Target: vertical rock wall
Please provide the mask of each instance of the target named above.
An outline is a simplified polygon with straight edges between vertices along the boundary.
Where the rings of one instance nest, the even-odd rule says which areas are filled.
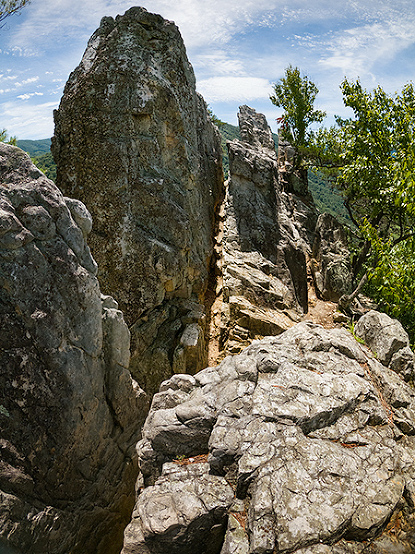
[[[307,190],[300,196],[284,189],[272,134],[265,117],[247,106],[241,106],[239,114],[241,140],[228,143],[230,173],[225,200],[223,240],[223,293],[222,326],[227,351],[236,353],[255,337],[278,334],[292,325],[308,308],[307,277],[307,258],[310,253],[316,218],[316,212]]]
[[[174,24],[141,8],[131,8],[122,17],[104,18],[89,42],[81,63],[70,76],[59,109],[55,114],[55,133],[52,150],[58,166],[57,183],[67,194],[82,200],[94,216],[94,225],[89,244],[99,264],[99,279],[104,292],[117,296],[132,333],[132,353],[131,370],[144,389],[154,392],[162,380],[176,371],[193,372],[202,368],[206,359],[204,339],[205,319],[203,304],[209,276],[216,206],[221,199],[223,182],[220,141],[217,132],[208,115],[204,101],[195,91],[195,79],[179,31]]]
[[[0,143],[0,540],[26,554],[116,554],[121,546],[123,529],[131,513],[136,469],[134,445],[140,436],[140,425],[147,409],[147,399],[127,370],[129,359],[129,332],[115,301],[107,296],[102,299],[96,275],[97,267],[85,242],[92,225],[90,214],[80,201],[64,198],[58,188],[32,164],[29,157],[17,148]]]

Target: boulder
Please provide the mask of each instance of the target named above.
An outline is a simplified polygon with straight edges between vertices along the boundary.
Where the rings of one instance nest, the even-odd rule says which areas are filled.
[[[130,516],[134,500],[132,493],[137,470],[134,446],[140,435],[140,424],[147,410],[147,398],[128,372],[129,354],[129,331],[115,301],[109,297],[102,298],[96,276],[97,266],[90,253],[86,238],[91,229],[91,217],[82,202],[64,197],[57,187],[40,172],[20,149],[0,142],[0,524],[1,552],[4,544],[14,552],[60,554],[115,554],[119,552],[123,529]]]
[[[363,339],[379,360],[383,364],[389,367],[398,373],[407,381],[413,381],[415,376],[414,361],[414,355],[410,347],[409,337],[399,321],[395,319],[390,318],[387,314],[378,312],[374,310],[371,310],[359,319],[354,329],[357,336]]]
[[[373,552],[382,552],[393,543],[399,553],[410,554],[414,503],[415,391],[394,372],[382,364],[345,329],[327,329],[309,322],[301,322],[278,336],[255,341],[240,354],[227,357],[218,366],[204,369],[192,378],[177,375],[164,383],[155,397],[138,446],[141,473],[133,519],[126,531],[123,554],[174,552],[187,552],[233,554],[292,552],[300,554],[351,554],[367,552],[367,544],[377,545]],[[207,546],[202,537],[198,547],[186,542],[201,513],[205,513],[213,501],[228,513],[227,529],[220,545],[216,540],[223,528]],[[213,489],[206,490],[206,475],[218,478]],[[183,485],[183,500],[173,484],[179,480]],[[214,528],[217,521],[210,518],[208,523]],[[149,525],[150,514],[158,520]],[[234,493],[228,495],[226,483]]]
[[[195,78],[178,29],[173,23],[136,6],[115,19],[106,17],[91,38],[80,64],[69,77],[59,108],[55,113],[55,134],[52,140],[52,151],[57,164],[57,184],[68,195],[82,200],[94,217],[94,226],[89,241],[99,267],[98,277],[103,291],[117,297],[130,329],[132,346],[131,370],[139,383],[148,391],[155,392],[161,381],[177,371],[195,372],[203,367],[206,360],[204,302],[213,250],[216,207],[223,197],[222,157],[219,134],[209,117],[205,102],[195,89]]]
[[[220,550],[226,528],[228,506],[232,503],[234,495],[232,488],[223,477],[209,474],[209,463],[192,460],[183,464],[179,461],[164,464],[162,474],[155,484],[145,489],[141,495],[141,502],[135,511],[127,531],[122,554],[133,554],[137,552],[156,552],[160,554],[189,554],[200,553],[213,554]]]
[[[254,338],[283,331],[292,325],[299,315],[308,311],[307,271],[307,258],[311,251],[310,237],[316,221],[316,212],[309,197],[305,198],[284,190],[281,184],[277,154],[271,130],[264,116],[247,106],[241,106],[238,114],[241,138],[228,143],[230,176],[227,183],[224,210],[222,249],[223,294],[222,321],[222,332],[225,349],[229,352],[239,351]],[[243,314],[234,311],[235,298],[241,299],[237,304],[245,303],[248,307]]]

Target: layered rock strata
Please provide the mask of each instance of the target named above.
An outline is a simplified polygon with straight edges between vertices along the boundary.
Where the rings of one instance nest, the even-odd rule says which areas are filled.
[[[116,296],[125,315],[132,335],[131,371],[146,391],[155,391],[162,380],[177,371],[193,372],[202,368],[206,360],[204,304],[212,256],[216,206],[222,198],[223,178],[220,141],[216,127],[210,121],[205,103],[195,89],[195,79],[179,31],[174,24],[141,8],[131,8],[122,16],[104,18],[89,42],[81,63],[69,77],[59,109],[55,114],[55,132],[52,148],[57,165],[57,184],[66,194],[81,199],[92,213],[94,225],[89,241],[99,266],[99,281],[104,292]]]
[[[223,342],[227,352],[238,352],[255,337],[278,334],[292,325],[308,308],[307,275],[307,259],[311,253],[311,247],[316,219],[316,212],[309,195],[303,190],[303,197],[286,190],[281,184],[280,169],[271,131],[264,116],[247,106],[241,106],[239,116],[241,140],[228,143],[230,174],[226,189],[222,245],[223,299],[222,314]]]
[[[194,376],[177,375],[165,382],[155,396],[138,446],[141,474],[133,518],[125,533],[123,554],[194,554],[265,554],[282,553],[315,554],[412,553],[415,544],[414,521],[415,391],[343,329],[326,330],[318,325],[302,321],[279,336],[255,341],[240,354],[227,358],[218,366],[205,369]]]
[[[0,551],[5,544],[25,554],[115,554],[119,552],[124,527],[131,514],[133,485],[137,473],[134,446],[140,435],[140,425],[147,409],[147,399],[127,370],[129,361],[129,331],[115,301],[109,297],[101,297],[96,275],[97,269],[86,242],[92,223],[88,211],[80,201],[67,198],[31,162],[29,157],[17,148],[0,142],[0,513]]]

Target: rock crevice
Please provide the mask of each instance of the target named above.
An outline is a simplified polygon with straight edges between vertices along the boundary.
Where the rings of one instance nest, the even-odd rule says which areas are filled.
[[[67,194],[81,199],[93,214],[94,226],[89,241],[99,265],[99,279],[103,291],[117,298],[131,331],[132,355],[130,368],[137,381],[150,393],[155,392],[161,381],[176,371],[196,371],[202,368],[207,358],[205,314],[203,310],[213,252],[213,239],[217,206],[223,197],[223,178],[220,141],[216,127],[211,123],[204,100],[196,93],[194,73],[188,60],[180,33],[174,24],[141,8],[131,8],[121,17],[103,19],[99,28],[91,38],[81,63],[69,77],[59,109],[55,113],[55,135],[52,140],[52,149],[57,165],[57,184]],[[189,303],[200,304],[196,309],[189,308]]]

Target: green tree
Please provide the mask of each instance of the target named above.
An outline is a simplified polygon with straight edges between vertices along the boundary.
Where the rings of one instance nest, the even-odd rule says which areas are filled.
[[[300,151],[309,144],[312,133],[309,128],[312,123],[321,123],[326,115],[324,111],[316,110],[314,107],[315,100],[318,93],[318,87],[306,76],[301,76],[299,68],[289,65],[285,71],[285,76],[273,85],[274,94],[270,96],[271,102],[278,107],[283,108],[284,112],[283,116],[277,120],[281,125],[281,130],[283,138]]]
[[[0,129],[0,142],[5,142],[8,144],[10,144],[16,146],[17,144],[17,138],[15,137],[8,137],[6,129]]]
[[[217,117],[214,113],[212,109],[208,106],[207,109],[208,114],[210,117],[213,123],[218,127],[225,125],[225,122],[224,122]]]
[[[8,17],[21,11],[23,7],[27,5],[31,0],[0,0],[0,22],[4,21]]]
[[[358,247],[353,259],[353,269],[356,282],[361,278],[353,294],[339,300],[342,307],[346,308],[367,280],[371,281],[370,286],[378,301],[389,307],[386,311],[396,315],[400,309],[396,303],[400,299],[393,295],[393,302],[390,289],[408,281],[404,275],[405,269],[412,271],[413,263],[402,263],[398,273],[391,270],[390,260],[397,260],[401,254],[414,252],[415,220],[415,92],[412,84],[406,85],[399,94],[387,95],[381,87],[366,92],[359,80],[352,82],[345,79],[341,85],[345,105],[353,109],[354,117],[346,120],[338,119],[336,129],[322,130],[314,136],[315,153],[320,149],[322,159],[335,170],[335,182],[342,195],[349,214],[357,229]],[[402,302],[408,295],[401,294]]]

